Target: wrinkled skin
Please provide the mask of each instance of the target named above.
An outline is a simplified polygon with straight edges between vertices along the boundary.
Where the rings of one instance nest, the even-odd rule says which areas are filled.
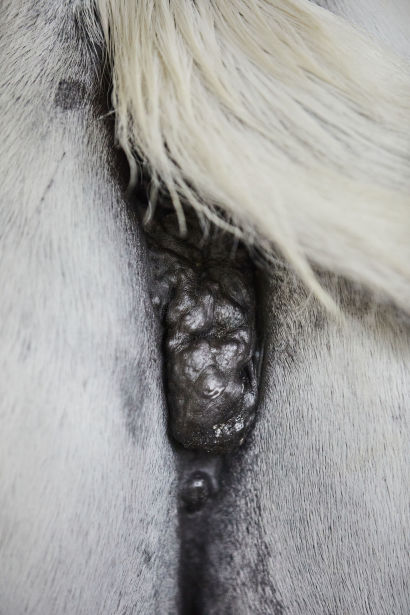
[[[158,211],[153,222],[146,227],[152,270],[152,300],[162,319],[164,330],[164,358],[166,370],[166,384],[172,434],[179,443],[188,448],[200,449],[210,452],[226,452],[241,444],[254,421],[257,396],[256,366],[257,362],[254,289],[252,265],[245,249],[238,245],[234,251],[232,238],[213,228],[208,238],[202,233],[195,215],[188,215],[188,234],[186,238],[180,237],[176,214]]]

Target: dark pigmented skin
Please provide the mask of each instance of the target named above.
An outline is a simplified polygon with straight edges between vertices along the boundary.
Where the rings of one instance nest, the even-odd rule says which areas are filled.
[[[255,302],[252,264],[245,249],[240,246],[234,250],[232,236],[213,230],[213,236],[205,239],[194,214],[188,215],[188,237],[181,239],[175,214],[159,211],[146,229],[152,270],[152,299],[164,327],[164,352],[167,395],[169,407],[171,432],[175,439],[186,448],[222,453],[227,452],[240,445],[254,422],[257,394],[256,363],[257,359],[255,324]]]
[[[207,473],[202,471],[196,471],[191,474],[184,482],[180,491],[180,496],[185,508],[186,512],[190,513],[199,511],[205,506],[212,493],[212,488],[211,481]]]
[[[86,93],[86,87],[79,81],[67,79],[59,81],[56,94],[54,100],[55,105],[65,111],[76,109],[83,107],[85,103]]]

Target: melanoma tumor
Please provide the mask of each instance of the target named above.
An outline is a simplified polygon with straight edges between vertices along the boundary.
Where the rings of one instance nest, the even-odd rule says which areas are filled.
[[[205,235],[194,211],[187,215],[188,232],[185,238],[181,237],[176,215],[172,209],[160,208],[151,222],[145,227],[151,270],[151,298],[163,328],[165,377],[171,432],[175,439],[185,447],[213,452],[226,452],[242,444],[254,421],[257,397],[258,354],[255,317],[254,268],[245,246],[235,245],[232,236],[215,228]]]

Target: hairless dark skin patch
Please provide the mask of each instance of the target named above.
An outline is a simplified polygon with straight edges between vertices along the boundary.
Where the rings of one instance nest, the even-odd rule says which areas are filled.
[[[245,248],[240,245],[234,248],[233,237],[215,228],[206,239],[195,214],[187,214],[187,238],[181,238],[175,212],[168,210],[157,210],[155,217],[145,228],[147,236],[152,273],[151,297],[164,329],[164,356],[171,434],[184,447],[208,452],[225,453],[241,445],[254,422],[257,397],[257,372],[258,356],[255,320],[255,295],[252,263]]]

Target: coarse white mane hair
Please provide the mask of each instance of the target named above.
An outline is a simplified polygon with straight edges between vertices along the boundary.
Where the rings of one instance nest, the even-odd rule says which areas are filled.
[[[154,2],[150,0],[95,0],[96,12],[104,34],[111,62],[117,137],[130,162],[132,182],[136,182],[137,158],[150,168],[153,195],[162,184],[169,191],[184,229],[182,202],[187,202],[211,219],[228,226],[269,255],[274,245],[316,294],[330,306],[330,300],[313,275],[311,264],[335,272],[367,286],[377,295],[392,300],[406,310],[410,304],[410,198],[410,73],[408,63],[336,16],[306,0],[225,0]]]

